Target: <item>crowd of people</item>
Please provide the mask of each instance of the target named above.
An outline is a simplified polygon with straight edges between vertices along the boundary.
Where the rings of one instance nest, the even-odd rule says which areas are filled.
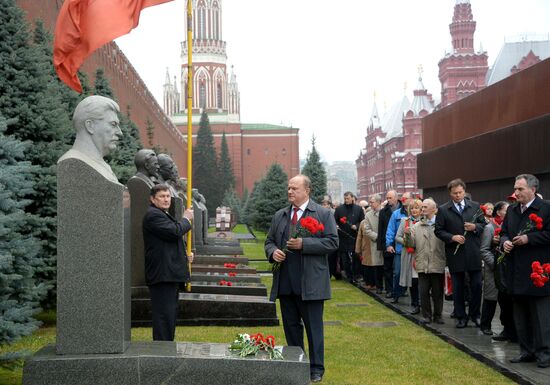
[[[550,203],[537,193],[539,182],[535,175],[523,174],[516,177],[513,193],[499,202],[479,204],[466,192],[466,184],[460,179],[454,179],[447,184],[450,200],[439,205],[431,198],[423,199],[418,194],[405,193],[400,196],[396,190],[387,191],[384,200],[380,194],[373,194],[365,201],[357,202],[353,193],[345,192],[343,203],[335,208],[327,197],[321,205],[333,210],[339,238],[339,250],[329,255],[330,274],[337,279],[344,278],[355,284],[360,284],[379,295],[384,295],[396,304],[404,297],[410,297],[411,314],[419,314],[421,323],[445,324],[442,314],[444,298],[453,301],[454,310],[451,315],[457,328],[466,328],[469,323],[494,340],[519,343],[520,355],[512,359],[512,363],[536,361],[540,368],[550,367],[550,285],[535,286],[531,275],[533,262],[550,263]],[[498,304],[500,308],[501,333],[495,334],[491,328]]]

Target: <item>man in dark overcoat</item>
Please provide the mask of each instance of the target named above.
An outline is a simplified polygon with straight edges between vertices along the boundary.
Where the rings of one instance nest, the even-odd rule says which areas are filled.
[[[193,255],[187,255],[183,236],[192,229],[193,209],[186,209],[180,223],[168,213],[172,199],[169,186],[161,184],[154,186],[151,190],[151,205],[145,215],[142,223],[144,242],[145,276],[151,299],[153,334],[153,341],[173,341],[176,327],[178,295],[178,290],[180,283],[190,281],[190,275],[188,266],[193,260]]]
[[[509,206],[502,226],[500,242],[506,254],[506,268],[507,286],[513,297],[514,317],[520,348],[520,356],[509,360],[514,363],[536,361],[539,367],[544,368],[550,367],[550,283],[540,288],[536,287],[531,280],[532,263],[538,260],[541,264],[550,263],[550,203],[535,196],[540,183],[535,176],[528,174],[521,174],[515,179],[514,191],[517,201]],[[532,213],[543,219],[541,229],[534,227],[525,234],[518,235],[522,230],[526,229],[529,223],[533,224],[529,217]]]
[[[455,179],[448,183],[447,187],[450,194],[451,200],[441,206],[436,217],[435,230],[435,235],[445,243],[446,262],[451,274],[453,290],[454,313],[457,320],[456,328],[466,328],[469,318],[478,328],[480,325],[480,310],[482,290],[482,269],[480,249],[481,237],[486,221],[478,203],[464,198],[466,185],[461,179]],[[465,278],[467,273],[471,292],[468,313],[466,315],[465,302]]]
[[[361,263],[358,256],[355,252],[355,245],[357,237],[359,225],[364,218],[364,212],[360,205],[354,204],[354,194],[348,191],[344,193],[344,203],[335,209],[334,215],[337,226],[339,238],[339,256],[345,270],[347,281],[354,282],[361,277]]]
[[[265,243],[265,253],[271,263],[278,263],[280,267],[274,271],[270,300],[274,301],[279,298],[286,340],[289,346],[299,346],[304,350],[304,326],[308,337],[311,382],[320,382],[324,373],[324,346],[323,315],[324,301],[331,298],[328,255],[338,249],[338,237],[334,218],[330,210],[322,207],[310,199],[311,183],[306,175],[297,175],[288,181],[288,199],[291,205],[281,209],[274,215]],[[292,238],[298,231],[300,218],[312,217],[324,225],[324,230],[316,233],[312,236]]]
[[[399,210],[402,206],[398,193],[394,190],[391,190],[386,193],[386,205],[380,210],[379,215],[377,246],[377,250],[382,251],[384,258],[384,265],[383,269],[384,273],[384,286],[387,298],[391,298],[393,291],[393,264],[395,256],[395,253],[391,253],[387,251],[386,242],[386,233],[390,219],[394,211]]]

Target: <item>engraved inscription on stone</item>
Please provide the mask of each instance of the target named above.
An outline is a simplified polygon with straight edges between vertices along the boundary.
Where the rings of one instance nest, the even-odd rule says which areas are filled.
[[[229,356],[227,346],[222,344],[211,344],[189,343],[177,343],[177,353],[179,356],[188,357],[213,358],[217,358]]]

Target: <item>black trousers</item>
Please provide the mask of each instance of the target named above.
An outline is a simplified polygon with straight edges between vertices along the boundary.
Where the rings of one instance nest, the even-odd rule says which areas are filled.
[[[489,300],[484,298],[483,300],[481,312],[480,327],[482,329],[491,329],[491,325],[494,315],[496,311],[497,301],[493,300]]]
[[[346,276],[349,281],[355,280],[361,276],[361,263],[357,254],[353,252],[347,251],[339,251],[340,259],[342,262]]]
[[[323,318],[324,300],[303,301],[300,296],[294,295],[281,295],[279,297],[285,335],[288,346],[300,346],[304,351],[304,326],[308,338],[310,369],[311,374],[318,374],[323,375],[325,370],[324,365],[324,341]]]
[[[529,296],[517,296],[513,298],[513,311],[515,324],[521,352],[535,355],[539,361],[545,361],[550,360],[550,296],[537,297]]]
[[[364,265],[363,268],[364,275],[363,277],[366,285],[371,286],[376,286],[377,289],[382,289],[383,287],[384,270],[382,265],[378,266],[368,266]]]
[[[422,317],[432,320],[432,314],[434,318],[441,318],[442,314],[444,294],[444,273],[418,273],[418,282],[420,297]],[[433,314],[432,311],[432,300],[433,302]]]
[[[460,272],[452,272],[451,274],[453,289],[453,297],[455,318],[459,320],[476,319],[480,317],[480,313],[482,289],[482,270],[474,270],[476,271]],[[466,273],[469,278],[470,294],[468,314],[466,314],[465,303],[465,294],[466,286],[465,281]]]
[[[510,338],[515,339],[517,338],[513,312],[513,297],[506,293],[499,291],[498,296],[498,303],[500,307],[500,320],[504,330],[503,330]]]
[[[411,306],[416,307],[416,306],[420,306],[419,299],[419,279],[417,278],[412,278],[412,283],[410,288],[409,288],[411,295]]]
[[[385,251],[384,252],[384,267],[383,265],[385,289],[386,293],[392,293],[393,291],[393,265],[395,254],[396,253],[389,253]]]
[[[151,300],[152,315],[153,337],[153,341],[173,341],[174,339],[177,318],[178,296],[178,291],[179,283],[173,282],[168,282],[164,283],[158,283],[153,285],[149,285],[149,289]]]
[[[335,277],[336,279],[340,279],[341,277],[341,266],[339,260],[338,252],[334,252],[328,255],[329,269],[330,275]]]

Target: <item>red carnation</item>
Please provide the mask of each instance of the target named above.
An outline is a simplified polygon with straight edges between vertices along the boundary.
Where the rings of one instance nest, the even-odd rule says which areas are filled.
[[[500,236],[500,234],[502,230],[502,228],[496,228],[494,232],[494,236]]]
[[[529,215],[529,219],[532,221],[536,221],[538,216],[535,214],[533,213]]]
[[[228,286],[232,286],[232,282],[227,281],[226,284]]]
[[[537,222],[535,226],[537,230],[542,230],[543,228],[543,224],[538,222]]]
[[[323,232],[324,230],[324,224],[320,223],[319,223],[317,227],[317,231],[319,232]]]
[[[487,211],[488,207],[484,205],[480,205],[480,209],[481,209],[484,215],[487,215]]]
[[[275,338],[271,335],[269,335],[265,337],[265,339],[266,343],[270,345],[271,347],[275,347]]]
[[[238,274],[234,272],[230,272],[227,274],[231,277],[234,277]]]
[[[226,284],[226,281],[224,280],[220,280],[218,284],[222,286]]]
[[[347,222],[347,217],[343,216],[345,217],[341,217],[339,221],[341,222],[339,223],[346,224]]]
[[[407,253],[411,254],[415,252],[415,248],[411,247],[407,247],[406,252],[407,250]]]

